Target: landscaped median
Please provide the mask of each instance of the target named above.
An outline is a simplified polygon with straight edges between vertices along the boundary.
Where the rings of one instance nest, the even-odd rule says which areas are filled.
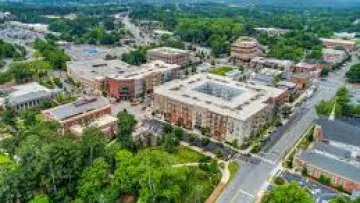
[[[210,73],[213,74],[221,76],[225,76],[227,72],[229,72],[233,70],[233,68],[228,66],[225,66],[217,68],[211,70]]]

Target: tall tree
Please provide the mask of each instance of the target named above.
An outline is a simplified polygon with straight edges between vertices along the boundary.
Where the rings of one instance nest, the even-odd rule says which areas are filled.
[[[130,114],[126,111],[122,111],[117,114],[118,121],[118,128],[117,137],[118,141],[123,148],[126,149],[132,149],[133,145],[132,138],[132,133],[134,128],[136,124],[136,121],[134,115]]]
[[[266,194],[264,198],[263,203],[277,203],[281,202],[284,203],[313,203],[315,202],[312,196],[307,191],[303,189],[296,183],[292,183],[284,185],[278,186],[273,190],[267,194]]]

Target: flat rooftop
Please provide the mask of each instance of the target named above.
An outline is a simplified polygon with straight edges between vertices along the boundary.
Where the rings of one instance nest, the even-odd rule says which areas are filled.
[[[106,76],[116,74],[122,74],[132,68],[135,68],[135,66],[132,66],[120,60],[113,60],[93,59],[95,60],[90,60],[74,61],[68,62],[68,69],[73,72],[80,77],[90,80],[101,80],[106,78]]]
[[[155,61],[140,65],[139,67],[126,69],[124,72],[118,72],[115,74],[111,74],[107,76],[107,77],[119,80],[127,80],[140,79],[148,75],[150,75],[156,73],[165,72],[174,69],[180,68],[180,66],[176,64],[168,64],[164,62],[159,60],[155,60]]]
[[[327,38],[329,39],[325,38],[321,38],[322,43],[323,42],[336,43],[340,44],[355,45],[356,43],[356,42],[351,40],[335,39]]]
[[[95,120],[88,125],[80,125],[78,124],[71,127],[71,131],[75,132],[78,134],[82,134],[87,127],[102,128],[107,125],[115,122],[118,120],[117,118],[107,114],[101,117],[94,119]]]
[[[269,65],[275,64],[279,66],[290,66],[294,64],[294,62],[289,60],[281,60],[273,58],[260,57],[256,57],[252,59],[251,62],[259,63]]]
[[[286,90],[283,90],[271,87],[259,85],[254,85],[233,81],[232,79],[220,76],[209,74],[197,74],[199,75],[194,75],[184,80],[179,80],[170,82],[165,85],[159,86],[155,88],[154,93],[184,103],[206,109],[219,114],[226,115],[239,120],[245,120],[269,105],[267,102],[270,97],[276,97],[283,93]]]
[[[140,66],[136,66],[130,65],[120,60],[90,60],[86,61],[75,61],[68,63],[68,69],[73,72],[80,77],[84,78],[88,80],[103,80],[108,77],[116,79],[128,79],[126,80],[137,79],[143,77],[146,75],[156,72],[166,71],[170,69],[178,68],[179,66],[175,64],[167,64],[162,61],[153,61],[149,63]]]
[[[105,107],[111,104],[109,102],[105,97],[100,96],[100,97],[89,98],[87,99],[83,99],[67,104],[53,108],[46,110],[45,109],[42,113],[58,121],[62,121],[94,110]]]
[[[160,48],[156,48],[148,50],[147,52],[151,54],[152,53],[160,53],[166,55],[173,55],[188,54],[189,52],[185,50],[178,49],[167,47],[158,47]]]

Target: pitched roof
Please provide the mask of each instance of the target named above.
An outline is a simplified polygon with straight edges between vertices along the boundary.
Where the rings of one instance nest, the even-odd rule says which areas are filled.
[[[302,160],[312,165],[320,168],[326,171],[346,178],[360,183],[360,168],[356,166],[346,162],[331,158],[331,157],[312,151],[304,151],[297,157]]]
[[[313,147],[312,150],[314,151],[318,151],[318,152],[330,154],[340,159],[350,159],[351,157],[351,152],[347,150],[341,148],[335,147],[331,145],[324,143],[320,142],[316,142]]]
[[[345,122],[336,119],[333,121],[325,117],[319,117],[315,122],[316,124],[321,126],[324,133],[324,138],[328,140],[331,140],[351,145],[360,146],[360,128]]]

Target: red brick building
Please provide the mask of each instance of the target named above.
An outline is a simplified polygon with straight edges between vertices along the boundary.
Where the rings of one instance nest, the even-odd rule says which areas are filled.
[[[176,64],[167,64],[161,61],[155,61],[144,65],[135,70],[126,72],[127,73],[113,75],[109,75],[106,80],[107,86],[107,95],[114,98],[118,100],[132,100],[140,98],[145,95],[153,92],[153,88],[166,82],[179,77],[180,73],[180,66]]]
[[[334,114],[328,118],[321,117],[315,121],[315,125],[314,136],[316,141],[312,147],[304,151],[299,151],[295,157],[294,161],[295,161],[294,165],[298,167],[307,169],[307,175],[308,175],[316,179],[322,178],[323,179],[327,179],[328,184],[334,187],[338,188],[340,187],[346,191],[351,193],[354,190],[360,190],[360,128],[354,125],[334,118]]]
[[[47,120],[51,120],[59,122],[63,130],[63,133],[67,132],[71,132],[77,135],[81,135],[83,131],[86,127],[94,127],[98,128],[106,134],[109,139],[116,131],[117,119],[111,116],[111,106],[109,102],[106,98],[102,97],[96,97],[94,98],[90,98],[82,99],[72,103],[67,104],[50,109],[42,111],[42,115],[43,114]]]

